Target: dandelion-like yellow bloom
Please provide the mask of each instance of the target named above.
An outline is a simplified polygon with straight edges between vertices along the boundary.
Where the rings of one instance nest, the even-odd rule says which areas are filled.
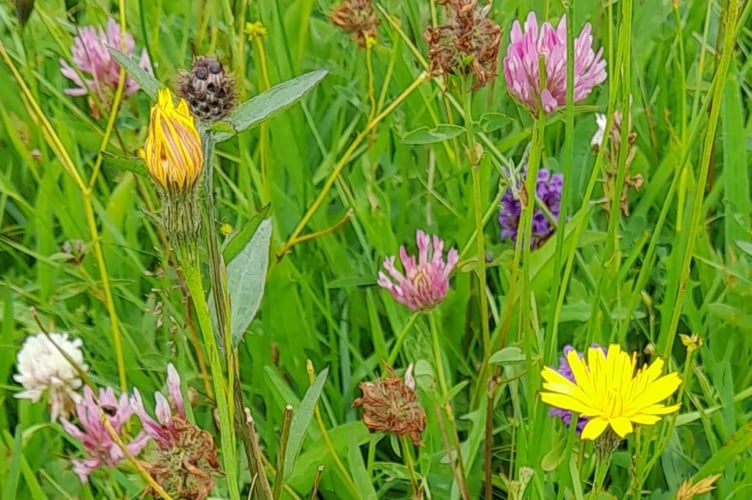
[[[631,356],[621,350],[620,345],[610,345],[606,354],[601,348],[588,348],[587,360],[581,359],[574,349],[567,354],[567,360],[571,368],[574,381],[568,379],[553,369],[545,366],[541,374],[544,380],[541,396],[543,402],[559,408],[577,413],[589,419],[581,434],[581,438],[593,440],[600,436],[609,426],[621,439],[633,431],[633,424],[652,425],[659,421],[661,416],[677,411],[681,405],[666,406],[661,402],[674,393],[682,381],[675,371],[661,377],[663,362],[660,358],[636,371],[636,353]]]
[[[170,90],[160,89],[158,93],[158,100],[151,110],[149,127],[144,149],[145,161],[149,172],[156,182],[168,191],[174,190],[185,191],[192,188],[201,174],[203,157],[201,140],[185,99],[181,99],[175,107]]]

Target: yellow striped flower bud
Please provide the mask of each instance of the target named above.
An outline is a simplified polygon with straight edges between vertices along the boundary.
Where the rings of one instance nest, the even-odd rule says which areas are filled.
[[[157,102],[151,109],[150,122],[144,149],[145,162],[148,170],[153,179],[168,192],[192,190],[202,171],[203,157],[201,140],[193,118],[184,99],[180,99],[178,106],[174,105],[172,95],[168,89],[159,89]]]

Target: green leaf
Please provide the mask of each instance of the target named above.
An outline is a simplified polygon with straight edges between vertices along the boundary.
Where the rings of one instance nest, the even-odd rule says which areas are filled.
[[[489,133],[499,129],[512,121],[510,117],[502,113],[492,112],[485,113],[479,118],[478,123],[479,128],[485,133]]]
[[[258,211],[239,231],[234,234],[224,243],[222,252],[225,262],[230,262],[235,259],[252,238],[260,224],[268,215],[270,208],[269,203]]]
[[[140,87],[143,91],[153,99],[156,99],[158,90],[164,87],[158,80],[143,69],[133,60],[115,48],[108,47],[111,54],[126,71],[129,75]]]
[[[519,347],[514,345],[510,345],[494,353],[490,358],[489,363],[494,364],[505,364],[503,365],[521,364],[525,362],[525,355]]]
[[[101,153],[105,163],[109,165],[112,165],[122,170],[130,171],[139,176],[148,177],[148,172],[144,162],[141,158],[135,157],[129,157],[119,156],[103,150]]]
[[[465,129],[457,125],[445,124],[440,124],[432,128],[426,127],[420,127],[405,134],[401,141],[405,144],[413,144],[418,145],[435,143],[451,139],[463,133]]]
[[[231,307],[231,336],[233,348],[238,345],[244,333],[254,318],[260,305],[263,295],[269,258],[269,249],[272,231],[271,219],[265,219],[260,224],[252,239],[234,259],[227,265],[227,284]]]
[[[319,398],[328,374],[328,367],[321,371],[314,382],[308,389],[303,399],[293,415],[285,454],[284,477],[289,477],[292,473],[295,462],[300,452],[307,429],[313,417],[314,410]]]
[[[751,256],[752,256],[752,242],[740,240],[738,240],[735,242],[738,247],[747,254]]]
[[[317,84],[321,81],[328,71],[323,69],[308,73],[276,85],[270,89],[240,104],[227,119],[227,123],[238,133],[262,122],[277,112],[284,109],[298,101]],[[230,138],[233,134],[225,130],[213,129],[214,140],[220,142]]]

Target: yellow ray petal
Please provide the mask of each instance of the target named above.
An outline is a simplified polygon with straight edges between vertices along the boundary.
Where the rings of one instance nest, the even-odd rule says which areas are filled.
[[[596,417],[589,420],[583,429],[581,436],[582,439],[593,440],[600,436],[606,428],[608,424],[607,420],[600,417]]]
[[[633,427],[629,419],[625,417],[618,417],[609,420],[609,424],[616,434],[622,438],[633,432]]]

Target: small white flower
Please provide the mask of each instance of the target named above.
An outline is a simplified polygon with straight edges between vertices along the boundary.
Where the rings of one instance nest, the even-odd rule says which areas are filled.
[[[39,401],[44,393],[48,391],[48,401],[52,420],[56,421],[59,416],[67,414],[68,410],[81,399],[77,391],[82,385],[77,368],[85,371],[89,368],[83,361],[82,344],[80,339],[68,340],[68,333],[41,333],[27,338],[17,356],[17,372],[14,376],[14,380],[22,385],[24,390],[15,394],[15,397],[29,399],[33,402]],[[61,352],[65,352],[70,361]]]
[[[596,113],[595,117],[597,125],[597,129],[591,140],[591,147],[596,149],[601,147],[603,143],[605,133],[605,129],[607,122],[607,118],[605,114]]]

